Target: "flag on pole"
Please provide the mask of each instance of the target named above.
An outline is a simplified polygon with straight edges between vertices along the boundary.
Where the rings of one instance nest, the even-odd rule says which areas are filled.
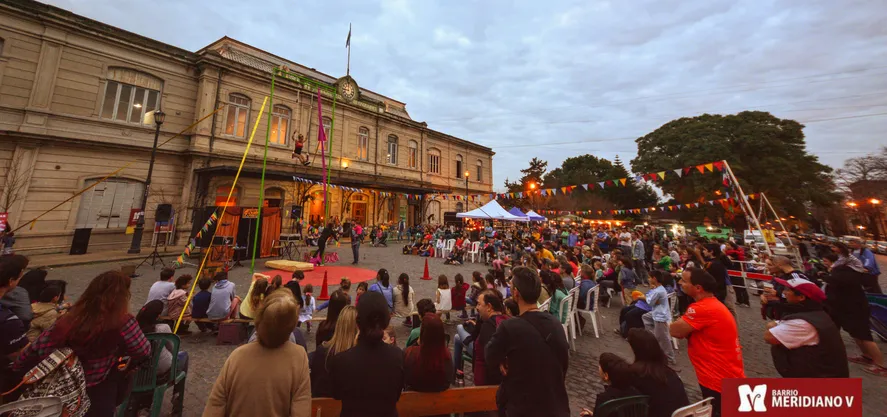
[[[351,24],[349,24],[349,31],[347,36],[346,41],[345,47],[347,48],[350,47],[351,31]]]

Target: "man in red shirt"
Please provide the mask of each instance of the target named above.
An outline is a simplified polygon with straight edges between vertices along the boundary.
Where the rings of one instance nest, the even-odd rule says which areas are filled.
[[[715,279],[702,269],[696,268],[684,269],[680,283],[683,292],[695,301],[688,308],[684,316],[671,324],[670,333],[672,337],[688,339],[688,354],[697,376],[703,398],[713,397],[713,416],[720,416],[721,388],[723,379],[734,378],[745,378],[741,349],[739,342],[737,324],[729,310],[713,294],[717,286]]]

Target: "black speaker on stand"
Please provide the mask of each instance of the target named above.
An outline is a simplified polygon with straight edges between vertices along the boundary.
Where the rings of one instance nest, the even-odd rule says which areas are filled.
[[[86,254],[91,234],[91,228],[78,228],[80,229],[75,229],[70,250],[70,255],[79,255]]]
[[[152,253],[148,256],[140,263],[137,265],[136,270],[150,260],[150,264],[154,270],[155,265],[158,261],[165,268],[165,264],[157,250],[160,238],[158,236],[154,236],[154,247]],[[170,221],[172,214],[172,204],[159,204],[156,209],[155,214],[155,223],[161,222],[162,223],[166,223]],[[134,278],[140,275],[134,274]]]

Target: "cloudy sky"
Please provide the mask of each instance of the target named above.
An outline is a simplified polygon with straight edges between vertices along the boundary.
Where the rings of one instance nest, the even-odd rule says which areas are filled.
[[[656,0],[611,1],[393,0],[269,0],[264,2],[173,0],[50,0],[51,4],[194,52],[225,35],[338,77],[345,74],[346,58],[344,43],[349,23],[353,24],[351,73],[360,85],[404,102],[413,119],[427,121],[432,128],[494,148],[494,186],[500,190],[506,177],[515,179],[533,156],[546,160],[553,169],[570,155],[589,153],[610,159],[617,155],[627,162],[637,154],[634,139],[675,118],[706,113],[734,113],[748,109],[765,110],[806,123],[808,150],[835,168],[848,158],[863,155],[887,143],[887,25],[882,24],[887,5],[883,0],[710,0],[702,1]]]

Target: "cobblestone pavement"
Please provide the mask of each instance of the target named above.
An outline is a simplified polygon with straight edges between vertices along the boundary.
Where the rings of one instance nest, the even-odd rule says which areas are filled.
[[[602,390],[598,372],[597,358],[602,352],[611,351],[632,360],[629,345],[615,333],[620,305],[615,299],[611,307],[601,309],[603,316],[599,339],[594,337],[591,323],[586,323],[585,332],[576,342],[577,351],[572,353],[567,383],[573,415],[578,415],[580,408],[594,405],[595,394]],[[435,280],[429,281],[419,280],[423,272],[425,258],[402,255],[398,244],[393,243],[389,248],[374,248],[364,245],[361,249],[360,266],[369,269],[387,268],[393,279],[403,271],[409,274],[418,299],[431,297],[436,287],[436,277],[444,273],[451,279],[457,273],[462,273],[470,282],[470,273],[475,270],[486,272],[487,267],[482,264],[467,264],[463,266],[443,265],[441,259],[429,259],[430,274]],[[207,396],[226,357],[236,347],[215,345],[215,338],[208,335],[192,334],[183,337],[182,348],[189,352],[191,362],[187,380],[185,416],[199,416],[202,412]],[[740,334],[747,377],[778,377],[767,347],[761,337],[764,326],[756,304],[753,300],[753,308],[739,308]],[[850,364],[851,377],[863,379],[864,416],[887,416],[887,380],[864,373],[859,365]],[[63,267],[52,270],[48,279],[64,279],[68,281],[70,298],[75,300],[93,277],[104,271],[118,268],[122,262]],[[132,290],[131,311],[136,312],[145,301],[149,288],[159,274],[159,267],[153,270],[148,266],[138,269],[142,276],[133,281]],[[686,342],[681,342],[677,356],[679,368],[691,401],[701,399],[695,375],[686,353]],[[248,286],[249,272],[247,267],[233,269],[229,275],[236,286],[238,295],[244,296]],[[343,264],[351,261],[350,247],[342,246],[338,250]],[[408,335],[407,328],[395,323],[401,347]],[[845,344],[850,355],[858,354],[858,350],[850,338],[845,335]],[[307,335],[309,350],[314,350],[314,332]],[[887,270],[887,257],[878,256],[882,270]],[[183,268],[178,273],[195,273],[194,268]],[[882,351],[887,353],[887,344],[879,342]],[[885,278],[882,274],[881,287],[887,287]],[[330,277],[330,282],[338,282],[338,277]],[[470,381],[470,365],[465,366]],[[449,332],[455,334],[452,323]],[[164,409],[168,411],[168,400]]]

